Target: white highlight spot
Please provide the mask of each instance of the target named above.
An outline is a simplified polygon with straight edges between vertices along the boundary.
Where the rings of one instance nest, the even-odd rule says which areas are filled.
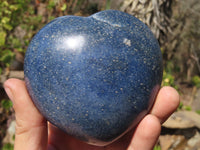
[[[82,36],[73,36],[68,38],[67,38],[65,42],[67,43],[65,44],[69,47],[67,48],[74,49],[75,49],[83,46],[84,42],[84,37]]]
[[[124,37],[123,43],[128,46],[131,46],[131,41],[129,39],[125,38]]]
[[[62,40],[60,45],[57,46],[68,51],[81,52],[82,48],[83,47],[85,43],[85,39],[84,36],[79,35],[75,36],[68,36]]]

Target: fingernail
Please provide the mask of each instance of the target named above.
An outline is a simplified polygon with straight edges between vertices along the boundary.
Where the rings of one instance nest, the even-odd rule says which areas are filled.
[[[4,88],[8,96],[13,103],[13,94],[11,90],[9,89],[11,88],[5,87]]]

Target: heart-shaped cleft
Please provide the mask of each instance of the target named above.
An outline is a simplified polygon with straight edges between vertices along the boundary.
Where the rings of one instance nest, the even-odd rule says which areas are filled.
[[[153,104],[155,98],[160,86],[162,78],[162,55],[157,41],[148,27],[136,18],[128,14],[114,10],[108,10],[100,12],[88,17],[65,16],[55,19],[42,28],[33,38],[26,52],[24,68],[25,80],[28,91],[35,105],[44,117],[53,124],[67,133],[90,144],[97,145],[105,145],[114,141],[136,126],[139,122],[148,112]]]

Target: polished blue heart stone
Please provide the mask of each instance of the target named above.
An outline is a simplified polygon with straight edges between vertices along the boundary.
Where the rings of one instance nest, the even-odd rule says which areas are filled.
[[[148,27],[136,18],[128,14],[114,10],[108,10],[100,12],[88,17],[68,16],[59,17],[55,19],[42,28],[33,38],[27,50],[24,67],[25,79],[28,91],[35,105],[44,117],[53,124],[67,133],[91,144],[98,145],[105,145],[114,141],[136,126],[141,119],[147,114],[153,103],[160,86],[162,78],[162,55],[157,41]]]

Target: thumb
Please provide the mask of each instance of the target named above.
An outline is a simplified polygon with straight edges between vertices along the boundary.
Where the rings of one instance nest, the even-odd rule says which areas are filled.
[[[34,105],[27,91],[24,81],[23,81],[16,79],[9,79],[4,83],[4,87],[7,94],[13,103],[13,107],[15,111],[16,119],[16,127],[15,140],[15,144],[14,149],[17,150],[46,150],[47,144],[47,122],[44,118],[39,112]]]

